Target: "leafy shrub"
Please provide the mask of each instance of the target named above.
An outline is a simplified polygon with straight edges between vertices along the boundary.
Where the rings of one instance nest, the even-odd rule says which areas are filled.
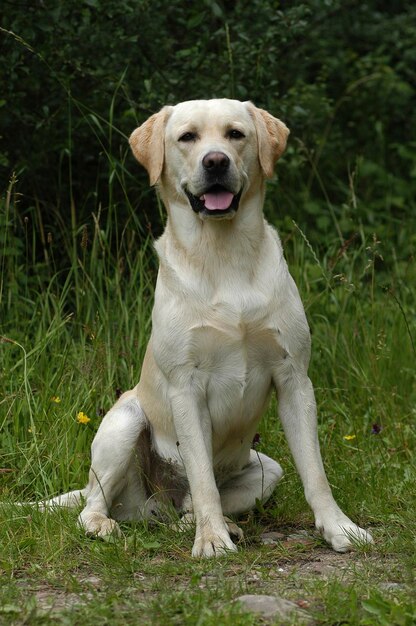
[[[20,197],[19,216],[33,215],[35,238],[48,231],[67,254],[60,257],[63,266],[73,250],[72,238],[88,223],[93,226],[91,214],[100,210],[104,220],[125,223],[132,211],[138,214],[143,237],[150,226],[156,235],[160,229],[159,211],[153,196],[147,189],[146,177],[129,154],[127,137],[134,127],[162,105],[186,99],[222,96],[250,99],[286,120],[292,131],[289,148],[278,169],[279,180],[271,184],[267,209],[274,222],[289,214],[305,229],[313,243],[335,238],[342,242],[361,226],[368,232],[385,227],[387,236],[398,235],[392,224],[399,225],[414,214],[416,142],[408,140],[416,125],[413,74],[415,62],[416,7],[406,2],[387,3],[332,0],[303,2],[205,0],[201,3],[136,0],[50,0],[20,7],[8,2],[3,6],[0,56],[4,87],[0,107],[0,133],[7,142],[0,155],[4,190],[13,171],[17,174]],[[414,242],[407,244],[410,255]],[[109,245],[117,247],[117,237]]]

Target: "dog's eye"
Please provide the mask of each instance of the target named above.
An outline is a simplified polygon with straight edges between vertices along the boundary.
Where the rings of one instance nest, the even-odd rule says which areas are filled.
[[[184,142],[188,142],[195,141],[197,136],[196,133],[191,132],[187,132],[185,133],[179,137],[179,141]]]
[[[228,133],[228,137],[231,139],[241,139],[245,137],[245,135],[240,131],[236,129],[231,129]]]

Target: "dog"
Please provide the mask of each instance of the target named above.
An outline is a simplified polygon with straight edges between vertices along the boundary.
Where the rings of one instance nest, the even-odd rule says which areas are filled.
[[[137,387],[124,393],[103,419],[92,444],[92,462],[87,487],[45,501],[45,506],[85,504],[78,520],[88,535],[101,536],[119,532],[118,520],[143,520],[159,514],[171,504],[197,527],[192,553],[196,557],[210,557],[238,549],[231,537],[242,533],[226,516],[243,514],[270,497],[283,474],[278,462],[252,449],[253,436],[273,390],[277,391],[279,415],[318,528],[332,548],[342,553],[358,543],[372,543],[372,536],[352,522],[336,504],[324,471],[318,440],[315,395],[307,373],[310,354],[310,334],[300,296],[286,264],[278,234],[264,219],[263,206],[266,180],[272,176],[276,162],[284,151],[289,131],[283,122],[249,102],[222,99],[188,101],[161,109],[133,132],[129,141],[135,157],[148,172],[151,185],[156,185],[168,215],[165,231],[155,245],[159,260],[151,333]]]

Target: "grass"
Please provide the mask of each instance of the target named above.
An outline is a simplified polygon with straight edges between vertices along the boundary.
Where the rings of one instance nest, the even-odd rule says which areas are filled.
[[[241,520],[246,538],[238,553],[212,562],[191,559],[192,531],[178,535],[167,525],[124,525],[122,540],[97,541],[85,538],[76,526],[76,512],[62,510],[42,515],[36,508],[18,507],[13,503],[52,495],[85,484],[89,465],[89,446],[102,416],[120,392],[136,384],[149,330],[156,264],[150,241],[136,236],[141,226],[132,210],[128,226],[119,225],[116,248],[109,245],[114,233],[114,210],[106,221],[98,213],[60,247],[50,238],[42,264],[30,250],[35,228],[20,218],[16,197],[16,181],[12,181],[0,210],[0,337],[0,443],[1,447],[0,566],[0,624],[234,624],[259,624],[259,618],[243,611],[233,600],[244,593],[276,594],[300,604],[315,624],[413,624],[416,618],[413,585],[415,565],[415,398],[415,262],[402,257],[395,240],[372,237],[359,225],[355,239],[345,244],[328,239],[325,250],[315,250],[302,230],[286,219],[281,232],[289,264],[303,297],[313,336],[313,355],[310,373],[315,386],[319,411],[319,432],[326,469],[338,502],[353,519],[374,533],[375,546],[346,555],[333,554],[313,532],[312,520],[277,417],[275,400],[261,423],[259,448],[280,460],[286,475],[270,503]],[[259,539],[266,530],[279,530],[285,537],[275,545],[263,545]],[[64,273],[58,260],[63,255],[72,261]],[[91,419],[84,425],[76,420],[81,410]],[[296,539],[298,530],[307,530],[310,540]]]

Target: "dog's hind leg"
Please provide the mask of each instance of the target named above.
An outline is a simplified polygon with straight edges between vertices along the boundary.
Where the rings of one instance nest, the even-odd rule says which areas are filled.
[[[92,444],[92,460],[86,498],[86,505],[79,517],[79,523],[89,535],[102,536],[120,532],[117,523],[109,517],[113,510],[117,509],[117,519],[140,519],[146,516],[146,490],[140,474],[140,459],[137,459],[139,437],[148,427],[147,420],[134,391],[125,393],[103,419]]]
[[[257,501],[263,503],[268,500],[277,484],[283,476],[283,471],[280,464],[264,454],[251,450],[250,455],[249,463],[238,472],[234,473],[227,479],[220,483],[219,489],[222,508],[224,515],[236,515],[247,512],[255,507]]]

